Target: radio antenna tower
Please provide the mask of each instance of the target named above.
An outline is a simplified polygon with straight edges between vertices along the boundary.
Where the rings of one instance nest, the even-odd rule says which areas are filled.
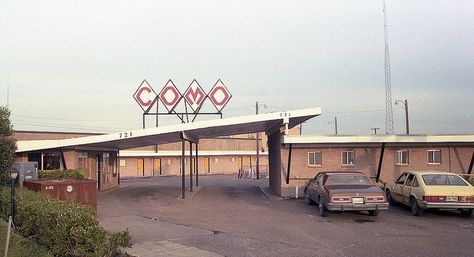
[[[394,134],[393,113],[392,101],[391,92],[391,74],[390,57],[389,52],[388,37],[387,22],[386,13],[385,0],[383,0],[384,27],[385,51],[384,67],[385,69],[385,91],[386,103],[385,126],[385,134]]]

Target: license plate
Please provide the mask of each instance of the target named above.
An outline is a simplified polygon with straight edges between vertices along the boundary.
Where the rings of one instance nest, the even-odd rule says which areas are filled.
[[[447,196],[446,199],[446,201],[452,201],[450,202],[458,201],[458,197],[456,196]]]
[[[360,197],[355,197],[353,198],[352,199],[352,203],[355,204],[364,204],[364,198]]]

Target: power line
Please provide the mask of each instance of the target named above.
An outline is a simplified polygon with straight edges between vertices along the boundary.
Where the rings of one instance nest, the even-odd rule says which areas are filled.
[[[136,121],[139,119],[124,119],[114,120],[94,119],[69,119],[59,118],[55,118],[40,116],[34,116],[19,114],[12,114],[12,117],[20,117],[38,119],[48,120],[65,121],[85,122],[89,121],[94,122],[113,122],[132,121]]]

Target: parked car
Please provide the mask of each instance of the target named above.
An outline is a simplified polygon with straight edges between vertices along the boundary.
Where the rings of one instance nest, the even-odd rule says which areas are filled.
[[[388,205],[383,190],[372,183],[368,176],[360,172],[353,172],[342,171],[338,172],[322,172],[317,174],[314,179],[310,180],[304,190],[305,200],[307,204],[311,204],[318,203],[321,217],[327,216],[330,211],[368,211],[370,216],[378,216],[380,210],[388,210]]]
[[[399,202],[410,206],[412,213],[416,216],[421,216],[426,209],[455,209],[459,210],[462,216],[468,217],[472,215],[474,207],[474,187],[457,174],[447,172],[431,171],[415,171],[411,172],[404,172],[395,182],[386,184],[386,195],[389,203]]]

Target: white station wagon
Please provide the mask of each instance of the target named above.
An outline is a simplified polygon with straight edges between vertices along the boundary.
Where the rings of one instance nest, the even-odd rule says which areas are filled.
[[[458,175],[453,173],[434,171],[416,171],[412,172],[404,172],[395,182],[386,184],[385,190],[388,203],[398,202],[405,204],[411,207],[412,213],[416,216],[421,216],[425,209],[455,209],[459,210],[462,216],[468,217],[472,215],[474,207],[474,187],[468,182]]]

